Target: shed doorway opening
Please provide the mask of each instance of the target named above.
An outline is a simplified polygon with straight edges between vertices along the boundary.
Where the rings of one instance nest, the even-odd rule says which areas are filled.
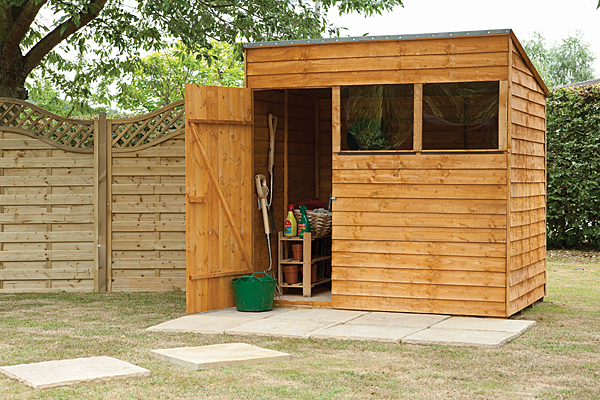
[[[271,207],[277,233],[271,235],[271,249],[273,257],[273,266],[283,287],[283,300],[279,301],[280,305],[296,305],[331,306],[331,234],[311,241],[310,257],[315,259],[317,266],[310,271],[317,274],[310,285],[303,284],[301,273],[297,284],[287,284],[279,268],[280,264],[302,265],[293,261],[291,242],[279,243],[279,233],[283,231],[284,221],[287,215],[288,205],[293,204],[297,210],[300,204],[308,202],[315,204],[319,200],[326,209],[329,205],[329,198],[332,191],[332,88],[327,88],[313,89],[261,90],[253,90],[254,152],[253,175],[262,174],[269,180],[268,163],[270,140],[268,117],[270,113],[277,118],[275,134],[275,151],[273,177],[273,198]],[[269,263],[269,254],[264,232],[262,216],[258,209],[258,201],[255,193],[254,214],[254,265],[257,270],[267,269]]]

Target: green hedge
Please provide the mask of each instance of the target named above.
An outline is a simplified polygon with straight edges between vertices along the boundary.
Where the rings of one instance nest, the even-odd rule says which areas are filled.
[[[547,103],[547,153],[548,183],[547,238],[549,247],[560,248],[591,248],[600,250],[600,86],[588,86],[552,90]]]

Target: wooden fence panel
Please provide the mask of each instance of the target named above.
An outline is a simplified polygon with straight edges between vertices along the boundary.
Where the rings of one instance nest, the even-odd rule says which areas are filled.
[[[184,133],[179,133],[152,147],[132,152],[121,152],[113,150],[111,170],[111,252],[109,265],[110,287],[111,291],[160,291],[185,290],[185,160]]]
[[[90,147],[93,138],[91,121],[69,120],[55,116],[25,102],[4,101],[0,100],[0,292],[69,291],[89,291],[94,289],[94,166],[93,151]]]
[[[109,290],[148,291],[185,290],[185,197],[184,102],[180,101],[145,115],[129,119],[107,120],[105,114],[95,121],[66,119],[23,101],[0,98],[0,292],[21,292],[58,290],[99,291]]]

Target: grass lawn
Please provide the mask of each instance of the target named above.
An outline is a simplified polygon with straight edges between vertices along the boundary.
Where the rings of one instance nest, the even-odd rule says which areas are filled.
[[[204,398],[227,399],[448,399],[600,399],[600,253],[550,251],[548,270],[548,294],[544,301],[512,318],[537,320],[537,325],[523,336],[499,349],[490,349],[403,345],[362,342],[350,342],[149,332],[143,331],[147,327],[185,314],[185,294],[119,293],[0,294],[0,366],[60,359],[106,355],[136,364],[152,371],[153,377],[38,391],[0,376],[0,399],[191,399]],[[293,362],[227,368],[205,371],[193,371],[151,358],[147,353],[150,349],[234,342],[239,341],[290,353],[295,357]]]

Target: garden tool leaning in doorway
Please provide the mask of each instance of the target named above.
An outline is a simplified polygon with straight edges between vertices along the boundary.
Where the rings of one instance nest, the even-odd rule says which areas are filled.
[[[269,173],[270,177],[269,195],[269,199],[267,203],[267,208],[271,233],[276,233],[275,221],[272,206],[274,178],[274,172],[275,146],[275,134],[277,126],[277,117],[276,117],[269,113],[268,115],[269,135],[269,153],[267,169]]]
[[[273,265],[273,261],[270,237],[271,231],[267,207],[267,198],[271,192],[268,187],[266,177],[261,174],[257,174],[255,177],[256,188],[259,201],[260,208],[262,211],[263,223],[267,240],[267,243],[269,255],[269,268],[263,272],[275,279],[272,267]],[[277,284],[276,289],[276,298],[282,298],[281,290]]]

